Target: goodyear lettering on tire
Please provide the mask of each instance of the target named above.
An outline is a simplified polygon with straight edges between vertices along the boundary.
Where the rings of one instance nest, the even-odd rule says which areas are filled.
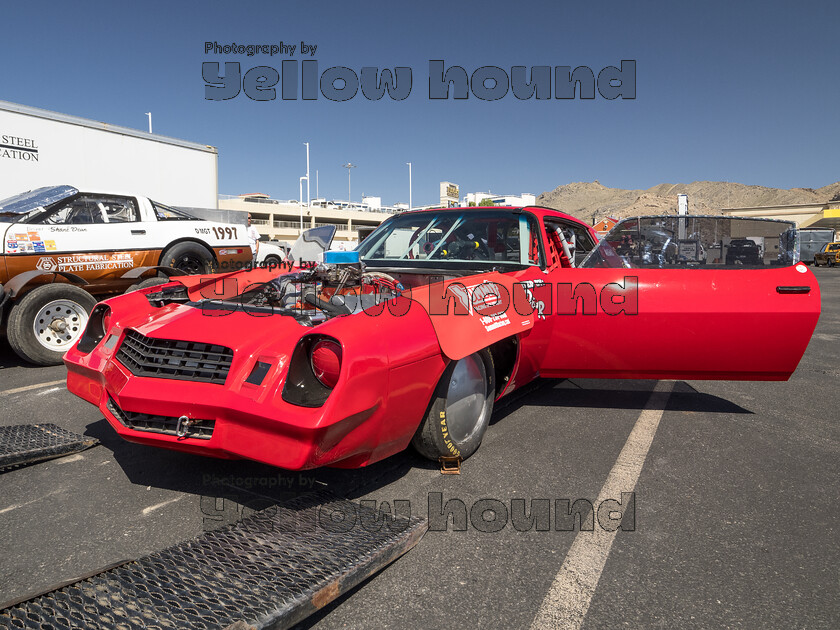
[[[440,411],[440,422],[442,433],[443,440],[446,447],[450,452],[454,456],[458,457],[461,455],[460,451],[453,443],[449,438],[449,434],[448,429],[446,422],[446,416],[445,411]]]

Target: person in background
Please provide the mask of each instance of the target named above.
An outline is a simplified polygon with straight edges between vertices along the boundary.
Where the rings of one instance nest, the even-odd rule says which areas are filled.
[[[252,218],[249,212],[247,219],[247,235],[252,253],[252,260],[256,262],[258,251],[259,250],[260,234],[255,225],[252,225]]]

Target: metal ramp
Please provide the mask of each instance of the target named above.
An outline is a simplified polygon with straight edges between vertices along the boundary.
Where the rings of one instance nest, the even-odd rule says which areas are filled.
[[[167,629],[279,629],[293,626],[398,558],[419,542],[427,527],[425,518],[382,518],[373,509],[341,499],[321,490],[258,513],[230,527],[215,531],[0,610],[0,627],[16,629]]]
[[[52,423],[5,426],[0,427],[0,470],[12,466],[21,465],[58,457],[81,451],[98,444],[98,439],[81,435],[63,429]]]

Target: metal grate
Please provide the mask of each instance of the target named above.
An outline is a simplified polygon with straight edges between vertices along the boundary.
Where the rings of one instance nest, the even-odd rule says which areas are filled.
[[[0,469],[8,467],[62,456],[72,453],[81,451],[98,444],[98,440],[65,430],[52,423],[30,425],[17,425],[0,427]]]
[[[32,629],[61,628],[119,628],[125,630],[145,628],[209,629],[242,628],[290,628],[413,548],[427,529],[424,518],[398,518],[382,523],[378,531],[373,525],[377,513],[372,509],[340,499],[326,492],[317,492],[258,513],[232,527],[207,533],[197,538],[0,610],[0,627]],[[332,514],[349,515],[350,528],[339,526]]]
[[[135,375],[140,376],[197,381],[224,384],[233,359],[233,350],[225,346],[196,342],[151,338],[129,329],[117,353],[117,359]]]
[[[120,408],[114,400],[109,396],[107,406],[109,410],[121,424],[133,430],[160,433],[171,435],[177,435],[178,417],[155,415],[126,411]],[[215,424],[215,420],[195,420],[185,429],[187,433],[184,437],[203,439],[211,439]]]

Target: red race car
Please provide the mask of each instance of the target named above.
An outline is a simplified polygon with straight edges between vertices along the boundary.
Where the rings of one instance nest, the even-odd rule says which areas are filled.
[[[295,262],[282,269],[255,269],[211,276],[184,276],[97,304],[84,334],[66,356],[68,390],[97,406],[117,432],[129,441],[218,457],[251,459],[288,469],[365,466],[412,446],[429,458],[470,456],[479,446],[496,400],[538,377],[785,380],[793,373],[813,333],[820,311],[820,291],[814,276],[798,260],[798,241],[793,223],[777,221],[685,216],[643,217],[622,221],[600,242],[590,226],[562,213],[540,207],[446,208],[403,213],[384,222],[353,252],[327,252],[335,228],[316,228],[303,234],[289,254]],[[766,254],[760,265],[726,265],[729,242],[761,237]],[[702,243],[703,259],[686,260],[683,242]]]

